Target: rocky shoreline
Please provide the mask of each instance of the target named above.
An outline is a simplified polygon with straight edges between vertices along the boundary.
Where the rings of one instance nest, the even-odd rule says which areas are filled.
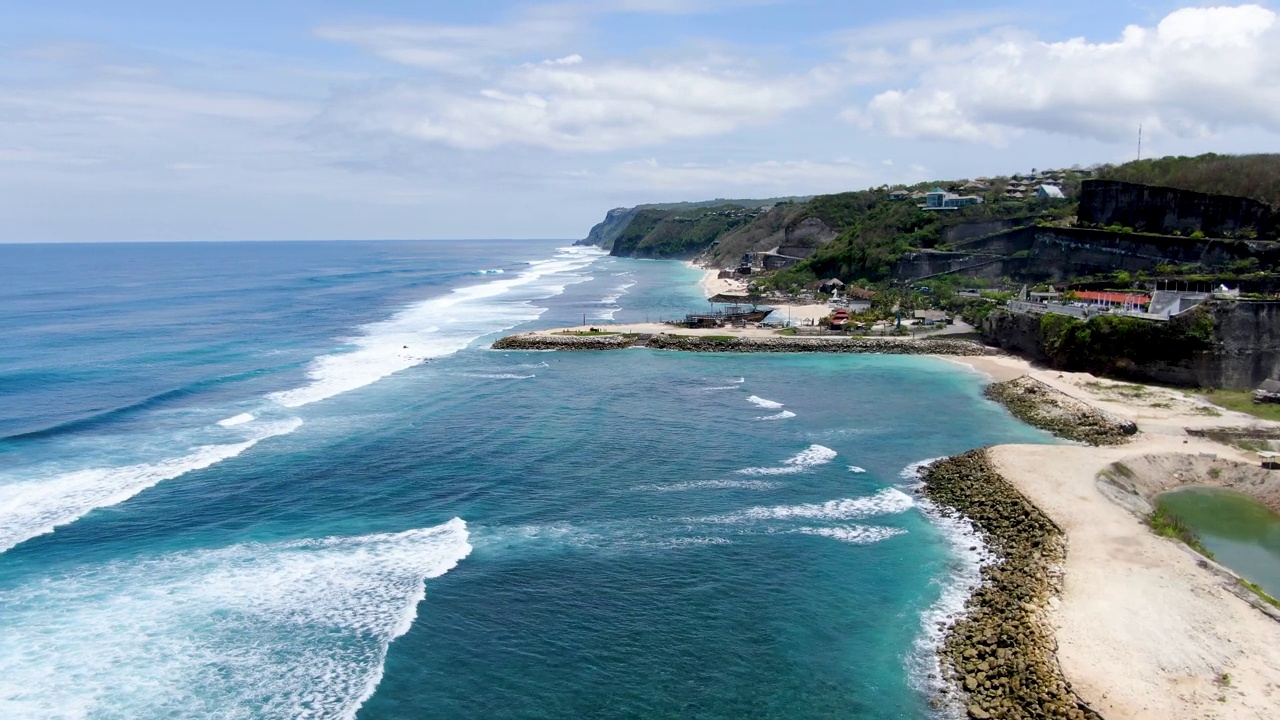
[[[1063,438],[1096,446],[1124,444],[1138,431],[1135,423],[1095,408],[1029,376],[1025,376],[1006,382],[991,383],[984,392],[989,398],[1004,405],[1019,420]]]
[[[564,335],[534,332],[517,334],[499,339],[491,347],[501,350],[613,350],[633,347],[692,352],[788,353],[803,352],[969,356],[999,354],[994,350],[974,341],[951,338],[926,338],[922,339],[851,337],[731,337],[671,334]]]
[[[922,493],[943,508],[960,513],[975,525],[996,559],[982,570],[982,583],[967,602],[964,616],[949,627],[939,653],[947,679],[964,697],[962,704],[970,718],[1096,720],[1102,718],[1080,700],[1064,677],[1055,657],[1056,643],[1044,610],[1058,591],[1066,546],[1064,534],[1058,526],[999,475],[984,448],[938,461],[924,473]]]

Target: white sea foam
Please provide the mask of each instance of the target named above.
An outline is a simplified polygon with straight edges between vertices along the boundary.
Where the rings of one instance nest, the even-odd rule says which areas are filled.
[[[929,696],[937,696],[946,686],[940,659],[937,654],[948,628],[963,615],[966,603],[980,584],[982,568],[994,562],[995,558],[972,523],[960,515],[943,509],[927,499],[918,499],[917,505],[924,516],[941,531],[952,556],[945,575],[934,580],[941,586],[940,599],[921,613],[921,631],[907,660],[908,672],[913,685]],[[909,464],[900,474],[905,485],[919,488],[925,470],[941,458],[933,458]],[[954,693],[949,695],[942,710],[945,717],[959,720],[968,716]]]
[[[732,381],[733,382],[737,384],[741,384],[745,383],[745,378],[743,377],[738,377],[737,379]]]
[[[728,386],[717,386],[704,388],[704,390],[709,391],[716,391],[733,390],[737,389],[738,385],[730,385]]]
[[[828,537],[848,543],[858,545],[875,543],[908,532],[904,529],[887,527],[855,525],[851,526],[815,527],[804,527],[796,529],[796,533]]]
[[[477,528],[473,541],[479,552],[503,552],[539,550],[546,551],[583,551],[609,553],[662,551],[689,546],[729,544],[729,538],[702,532],[705,528],[684,527],[678,528],[652,523],[605,522],[584,526],[562,523],[508,527],[488,529]]]
[[[628,294],[628,289],[638,284],[635,282],[629,282],[615,288],[612,294],[607,295],[601,299],[600,304],[611,305],[616,304],[623,294]]]
[[[721,516],[721,521],[730,522],[769,520],[816,520],[839,521],[903,513],[916,504],[910,496],[895,488],[886,488],[869,497],[833,500],[822,503],[753,508],[726,516]]]
[[[505,270],[500,268],[496,269],[491,269],[477,270],[472,274],[481,275],[487,275],[504,274]]]
[[[734,489],[767,490],[779,488],[780,483],[758,480],[742,480],[719,479],[715,480],[693,481],[661,485],[657,484],[636,486],[637,491],[671,492],[704,489]]]
[[[814,444],[805,450],[786,460],[781,467],[758,467],[739,469],[736,473],[752,475],[775,475],[799,473],[814,467],[829,463],[837,456],[836,451],[821,445]]]
[[[857,473],[859,474],[867,472],[864,468],[857,466],[852,465],[848,466],[848,470],[853,473]]]
[[[766,416],[759,416],[754,419],[761,421],[771,421],[782,420],[796,417],[796,414],[790,411],[784,410],[774,415]]]
[[[923,473],[933,464],[944,458],[938,457],[919,461],[906,466],[899,474],[899,476],[903,482],[902,485],[911,489],[919,488],[923,481]]]
[[[74,521],[97,508],[118,504],[159,483],[215,464],[238,455],[265,439],[290,433],[302,425],[302,420],[294,418],[285,421],[264,424],[245,440],[236,443],[200,446],[183,456],[154,462],[116,467],[85,469],[44,478],[26,479],[0,484],[0,553],[22,542]]]
[[[510,379],[515,380],[530,379],[537,376],[534,374],[525,375],[513,373],[493,373],[491,374],[468,374],[467,377],[482,379]]]
[[[429,359],[451,354],[465,348],[477,338],[538,318],[545,310],[530,301],[559,295],[569,283],[584,281],[584,276],[579,272],[603,254],[597,249],[580,247],[560,248],[553,259],[530,262],[524,271],[479,284],[458,288],[447,294],[427,299],[407,307],[385,320],[364,326],[348,342],[351,350],[317,357],[308,369],[309,384],[295,389],[273,393],[267,396],[285,407],[299,407],[363,387]]]
[[[783,403],[778,402],[762,398],[755,395],[753,395],[747,398],[748,402],[756,405],[762,408],[769,409],[778,409],[784,407]]]
[[[242,413],[237,415],[218,421],[217,425],[224,427],[232,427],[251,422],[255,419],[255,416],[249,413]]]
[[[7,591],[0,601],[0,717],[82,718],[105,717],[332,718],[352,719],[380,681],[389,643],[410,629],[424,594],[424,581],[446,573],[471,552],[465,522],[455,519],[443,525],[399,533],[264,544],[252,543],[107,564],[37,580]]]

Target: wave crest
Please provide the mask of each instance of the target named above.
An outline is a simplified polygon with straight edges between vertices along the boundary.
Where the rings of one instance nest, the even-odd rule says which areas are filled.
[[[252,543],[109,564],[29,583],[7,592],[0,624],[8,647],[39,650],[0,653],[0,715],[7,717],[173,716],[239,718],[353,718],[380,681],[389,643],[409,630],[424,594],[424,581],[446,573],[471,552],[465,522],[455,519],[443,525],[397,533],[264,544]]]

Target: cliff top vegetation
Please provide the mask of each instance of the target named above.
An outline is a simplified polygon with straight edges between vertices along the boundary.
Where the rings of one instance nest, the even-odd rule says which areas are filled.
[[[1168,187],[1205,193],[1247,197],[1280,207],[1280,154],[1224,155],[1210,153],[1192,157],[1172,156],[1131,162],[1120,165],[1104,165],[1096,169],[1096,176],[1102,179]]]

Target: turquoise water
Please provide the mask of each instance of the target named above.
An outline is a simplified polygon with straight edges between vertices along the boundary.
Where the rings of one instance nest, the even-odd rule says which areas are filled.
[[[981,397],[982,378],[950,362],[920,357],[699,355],[632,350],[609,353],[507,353],[485,349],[507,329],[675,315],[702,303],[695,272],[673,263],[624,260],[533,243],[341,243],[2,247],[5,345],[0,363],[0,717],[716,718],[926,717],[933,621],[958,605],[974,572],[973,543],[913,497],[910,464],[990,443],[1048,441]]]
[[[1216,560],[1257,585],[1273,597],[1280,597],[1280,516],[1253,498],[1234,491],[1212,488],[1186,488],[1161,495],[1160,499],[1199,536],[1203,545],[1214,554]]]

